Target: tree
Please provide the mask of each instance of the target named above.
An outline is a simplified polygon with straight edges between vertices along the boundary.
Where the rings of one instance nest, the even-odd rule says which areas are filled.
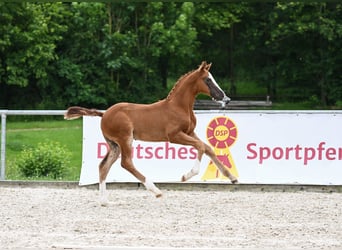
[[[240,61],[245,69],[250,68],[250,75],[266,86],[270,95],[277,98],[277,94],[284,95],[288,101],[313,100],[318,96],[322,105],[332,104],[341,97],[341,90],[338,86],[338,69],[341,59],[337,43],[341,37],[341,4],[333,3],[312,3],[283,2],[279,3],[262,3],[250,5],[251,10],[247,12],[242,28],[243,32],[240,36],[241,45],[239,52],[239,57],[249,59]]]
[[[167,79],[178,77],[193,68],[203,60],[215,63],[212,72],[220,79],[229,79],[231,94],[239,94],[238,83],[245,80],[256,82],[274,98],[290,101],[316,101],[328,106],[342,101],[340,44],[342,29],[341,3],[334,2],[303,3],[297,2],[224,3],[200,2],[115,2],[111,3],[93,2],[71,2],[69,3],[0,3],[0,105],[7,108],[64,108],[71,105],[79,105],[105,108],[114,103],[122,101],[149,103],[166,96],[168,90]],[[228,82],[222,87],[229,88]]]
[[[214,63],[213,69],[218,76],[224,78],[229,78],[230,82],[230,94],[234,95],[236,94],[235,77],[235,54],[236,54],[234,46],[235,38],[235,33],[238,32],[237,28],[237,24],[241,22],[241,17],[243,17],[248,9],[246,3],[216,3],[204,2],[196,4],[196,29],[199,33],[198,38],[200,45],[197,55],[198,58],[202,57],[202,58]]]
[[[48,77],[48,65],[53,61],[57,59],[57,55],[55,52],[55,43],[63,38],[61,35],[65,30],[65,26],[59,25],[55,20],[60,10],[60,4],[44,4],[22,3],[0,3],[0,11],[2,14],[0,17],[1,26],[0,27],[0,84],[2,105],[7,106],[14,101],[22,105],[28,100],[21,100],[10,98],[16,95],[16,92],[24,88],[35,89],[30,97],[39,99],[41,97],[40,88],[46,85],[46,81]]]
[[[342,24],[338,20],[338,16],[341,16],[341,5],[334,3],[278,3],[275,9],[278,14],[274,24],[276,24],[271,36],[270,43],[276,44],[281,47],[286,51],[279,65],[282,68],[281,73],[287,86],[297,88],[299,81],[302,87],[306,88],[306,94],[318,96],[322,105],[324,106],[333,101],[329,94],[333,82],[337,72],[338,62],[340,55],[338,47],[336,42],[342,38]]]
[[[117,80],[125,75],[129,76],[133,72],[117,72],[125,68],[132,70],[142,69],[143,82],[153,85],[151,81],[161,82],[161,86],[156,85],[156,90],[161,88],[165,90],[170,64],[176,62],[182,62],[184,58],[191,57],[196,47],[196,31],[192,26],[193,2],[180,3],[149,2],[136,4],[128,3],[117,3],[109,5],[110,21],[110,31],[112,32],[110,40],[106,46],[106,55],[110,61],[109,65],[117,76]],[[120,24],[116,29],[113,29],[113,23]],[[137,79],[133,79],[139,81],[140,75]]]
[[[56,52],[59,56],[59,60],[55,64],[51,65],[49,82],[56,87],[54,95],[61,97],[63,106],[76,105],[94,106],[102,108],[106,108],[109,97],[113,92],[108,85],[109,77],[106,68],[106,63],[101,56],[106,31],[106,9],[104,3],[82,3],[75,2],[63,4],[66,13],[64,19],[59,21],[68,27],[64,35],[62,40],[56,43]]]

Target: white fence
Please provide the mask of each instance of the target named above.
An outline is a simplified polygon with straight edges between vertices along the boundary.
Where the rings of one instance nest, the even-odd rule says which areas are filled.
[[[0,110],[1,118],[1,163],[0,180],[5,180],[6,158],[6,119],[8,115],[62,115],[67,111],[63,110]]]

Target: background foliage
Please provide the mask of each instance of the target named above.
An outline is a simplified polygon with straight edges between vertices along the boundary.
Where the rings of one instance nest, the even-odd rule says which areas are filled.
[[[213,62],[213,73],[230,95],[237,97],[246,93],[245,88],[251,88],[250,95],[270,95],[272,100],[290,102],[308,102],[320,107],[342,105],[341,55],[342,19],[342,3],[329,1],[316,3],[286,2],[251,2],[247,3],[169,2],[117,2],[113,3],[87,2],[51,3],[8,3],[0,2],[0,108],[13,109],[64,109],[72,104],[100,108],[106,108],[116,102],[125,101],[148,103],[165,97],[170,87],[170,79],[176,80],[181,75],[195,68],[203,60]]]
[[[60,179],[66,175],[71,155],[66,149],[57,142],[47,142],[45,143],[38,143],[38,147],[24,149],[19,156],[16,163],[18,168],[21,172],[23,176],[32,178],[43,177],[47,178]]]

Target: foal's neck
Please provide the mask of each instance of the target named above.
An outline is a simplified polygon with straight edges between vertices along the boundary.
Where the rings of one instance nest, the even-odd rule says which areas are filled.
[[[195,87],[194,81],[196,81],[192,75],[193,71],[186,74],[179,79],[169,93],[168,97],[167,95],[166,101],[168,101],[189,111],[191,110],[192,112],[195,100],[195,99],[198,93],[196,92]]]
[[[174,94],[176,94],[174,93],[178,91],[177,90],[180,86],[180,85],[184,84],[185,79],[192,73],[195,71],[191,71],[181,76],[174,85],[172,89],[170,91],[167,97],[165,98],[168,99],[172,99]]]

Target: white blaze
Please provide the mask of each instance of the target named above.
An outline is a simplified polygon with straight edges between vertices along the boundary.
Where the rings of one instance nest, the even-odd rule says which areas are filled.
[[[222,89],[220,87],[210,72],[208,72],[209,75],[208,76],[218,89],[222,91],[224,95],[223,99],[220,101],[216,101],[222,104],[221,105],[223,108],[226,104],[226,102],[230,101],[230,98],[226,96],[226,95]]]
[[[223,93],[223,91],[218,84],[210,72],[208,72],[209,74],[209,76],[208,76],[211,80],[216,86],[216,87],[222,91]]]

